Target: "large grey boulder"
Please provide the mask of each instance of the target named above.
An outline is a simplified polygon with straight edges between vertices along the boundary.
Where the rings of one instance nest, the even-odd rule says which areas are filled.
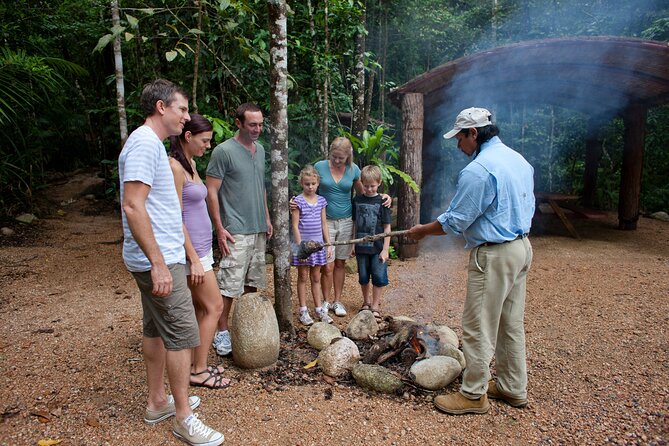
[[[415,362],[410,369],[409,377],[418,385],[429,390],[436,390],[444,388],[456,379],[460,374],[462,370],[458,361],[453,358],[445,356],[434,356],[423,360]]]
[[[360,360],[360,355],[358,347],[351,339],[345,338],[336,338],[331,344],[320,351],[318,358],[318,362],[324,374],[333,377],[337,377],[351,370],[356,363]]]
[[[0,232],[5,236],[11,236],[15,234],[15,231],[8,227],[2,227],[1,229],[0,227]]]
[[[352,370],[352,375],[358,385],[363,388],[383,393],[392,394],[396,393],[403,385],[402,381],[397,375],[390,370],[380,365],[357,363]]]
[[[333,339],[342,337],[341,331],[334,325],[323,322],[315,322],[309,329],[307,333],[307,342],[314,348],[320,351],[329,345]]]
[[[456,360],[457,360],[463,370],[466,368],[466,361],[463,352],[457,348],[449,344],[441,344],[440,342],[438,354],[434,356],[446,356],[451,357]]]
[[[20,222],[26,224],[30,224],[37,220],[37,217],[33,214],[28,213],[24,213],[16,217],[15,219]]]
[[[446,343],[458,348],[459,344],[459,340],[457,335],[452,329],[445,325],[442,324],[432,323],[427,324],[428,329],[436,331],[439,335],[440,343]]]
[[[356,340],[369,340],[370,336],[374,336],[378,333],[379,327],[373,314],[370,310],[364,310],[357,313],[350,321],[346,329],[346,333],[349,338]]]
[[[235,299],[234,307],[230,323],[230,332],[233,351],[233,362],[241,368],[254,369],[269,366],[276,362],[279,355],[280,345],[279,328],[274,309],[269,299],[258,293],[250,293]]]
[[[667,222],[669,222],[669,214],[665,213],[667,212],[660,211],[651,214],[650,217],[656,219]]]

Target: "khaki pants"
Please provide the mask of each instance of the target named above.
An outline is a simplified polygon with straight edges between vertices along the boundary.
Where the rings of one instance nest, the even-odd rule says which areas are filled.
[[[524,314],[526,287],[526,277],[531,265],[533,253],[528,237],[510,242],[491,246],[480,246],[471,250],[469,259],[467,293],[462,321],[463,335],[463,351],[466,361],[461,390],[462,395],[474,400],[486,393],[490,373],[489,366],[495,354],[499,389],[510,396],[517,398],[527,398],[527,378],[525,349]]]

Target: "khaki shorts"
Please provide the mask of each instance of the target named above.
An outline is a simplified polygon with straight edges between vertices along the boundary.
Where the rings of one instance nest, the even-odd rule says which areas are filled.
[[[200,344],[199,331],[191,296],[186,280],[185,265],[181,264],[167,265],[173,280],[173,288],[171,294],[165,298],[152,295],[152,283],[150,271],[146,272],[132,272],[140,291],[143,311],[143,336],[150,338],[161,337],[167,350],[175,351],[193,348]]]
[[[342,218],[344,219],[328,220],[327,221],[330,239],[332,241],[347,241],[352,239],[353,231],[353,223],[352,218]],[[346,260],[351,257],[351,254],[353,249],[353,245],[350,244],[346,245],[339,245],[335,246],[335,254],[334,258],[328,258],[328,263],[330,263],[335,260],[333,259]]]
[[[234,234],[235,243],[228,243],[231,254],[221,258],[217,275],[218,284],[220,291],[223,296],[234,298],[243,295],[245,286],[261,289],[266,287],[266,265],[265,258],[266,232],[253,234]]]

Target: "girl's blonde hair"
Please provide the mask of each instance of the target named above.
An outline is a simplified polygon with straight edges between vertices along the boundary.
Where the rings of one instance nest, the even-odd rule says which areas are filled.
[[[311,165],[306,165],[300,172],[298,179],[301,185],[303,179],[306,177],[315,177],[320,184],[320,176],[316,169]]]
[[[351,142],[348,138],[339,136],[333,140],[330,146],[329,153],[331,157],[334,151],[342,152],[346,154],[346,165],[352,165],[353,152],[353,148]]]

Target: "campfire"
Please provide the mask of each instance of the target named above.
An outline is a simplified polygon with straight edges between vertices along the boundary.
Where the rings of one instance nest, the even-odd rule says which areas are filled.
[[[336,334],[321,347],[309,341],[312,346],[321,349],[317,360],[325,376],[340,377],[350,370],[355,380],[360,386],[381,392],[390,393],[397,392],[406,383],[428,390],[436,390],[446,386],[459,376],[465,365],[464,356],[458,348],[458,337],[449,327],[433,323],[422,324],[406,317],[386,317],[380,328],[370,311],[364,310],[357,314],[350,322],[346,330],[347,338],[343,338]],[[332,331],[332,327],[314,327],[309,330],[308,338],[314,330]]]
[[[389,324],[386,331],[378,335],[379,340],[374,343],[363,359],[363,363],[381,365],[385,363],[399,355],[401,363],[408,367],[418,360],[438,354],[439,333],[425,325],[404,321],[387,316],[386,320]]]

